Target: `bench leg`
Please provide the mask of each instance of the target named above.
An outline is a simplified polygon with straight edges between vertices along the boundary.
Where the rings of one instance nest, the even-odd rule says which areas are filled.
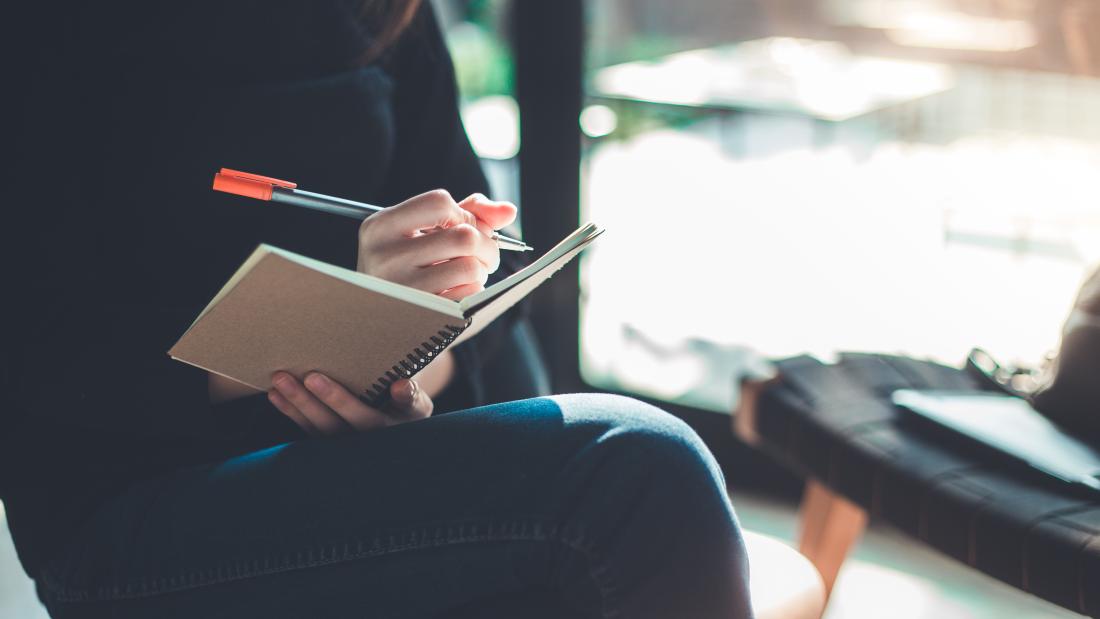
[[[815,479],[808,479],[806,484],[800,511],[799,551],[808,558],[819,571],[824,581],[827,596],[831,593],[835,580],[848,552],[866,527],[868,514],[856,505],[831,491]]]

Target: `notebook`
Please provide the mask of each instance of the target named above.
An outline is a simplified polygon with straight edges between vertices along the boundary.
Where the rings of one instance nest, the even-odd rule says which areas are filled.
[[[1023,399],[1002,394],[942,391],[898,390],[893,393],[892,399],[895,404],[934,423],[994,449],[1064,481],[1082,484],[1094,489],[1100,489],[1100,451],[1068,434],[1033,408]]]
[[[592,223],[582,226],[529,266],[459,302],[266,245],[260,245],[213,298],[169,352],[171,357],[266,392],[273,372],[281,369],[299,377],[318,370],[346,387],[370,405],[379,406],[389,398],[389,386],[398,379],[413,377],[445,349],[475,335],[568,263],[604,231]]]

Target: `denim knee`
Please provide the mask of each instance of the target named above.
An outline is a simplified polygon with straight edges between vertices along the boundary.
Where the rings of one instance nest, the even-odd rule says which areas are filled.
[[[717,463],[698,435],[683,421],[655,407],[626,397],[609,395],[574,395],[554,397],[571,431],[583,439],[572,443],[574,450],[561,478],[563,489],[556,506],[568,533],[575,532],[591,551],[592,573],[597,575],[606,602],[660,574],[686,593],[701,582],[720,581],[725,589],[745,580],[747,565],[739,527]],[[680,576],[666,574],[666,570],[684,573]]]
[[[586,437],[588,455],[603,461],[615,460],[617,465],[611,468],[633,476],[645,474],[649,484],[665,484],[671,486],[663,490],[681,495],[687,491],[720,492],[724,498],[724,479],[711,453],[694,430],[680,419],[656,407],[625,396],[606,394],[575,394],[553,397],[566,416],[572,428]]]

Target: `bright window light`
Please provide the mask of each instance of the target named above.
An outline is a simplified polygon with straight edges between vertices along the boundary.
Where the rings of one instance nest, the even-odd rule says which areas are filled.
[[[617,126],[617,116],[614,111],[608,106],[596,104],[585,107],[580,116],[580,124],[583,132],[588,136],[594,138],[604,137],[614,132]]]

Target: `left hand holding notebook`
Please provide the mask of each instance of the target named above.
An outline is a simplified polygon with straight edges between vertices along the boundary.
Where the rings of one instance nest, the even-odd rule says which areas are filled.
[[[390,386],[391,399],[380,409],[366,404],[340,384],[319,372],[311,372],[301,382],[288,372],[276,372],[272,379],[273,387],[267,394],[272,404],[308,434],[316,436],[336,434],[349,431],[367,431],[431,416],[434,406],[431,398],[415,380],[403,379]]]

